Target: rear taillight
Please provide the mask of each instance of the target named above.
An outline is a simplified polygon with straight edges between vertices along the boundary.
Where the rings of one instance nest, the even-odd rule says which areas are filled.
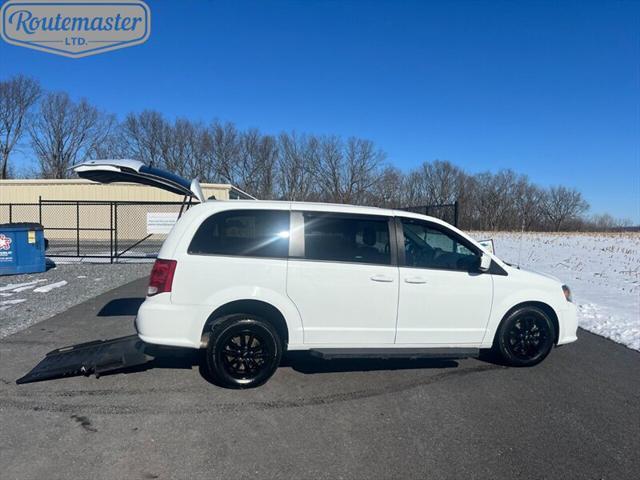
[[[147,296],[152,296],[160,293],[171,292],[173,279],[177,264],[176,260],[157,259],[154,264],[150,276],[149,284],[147,292]]]

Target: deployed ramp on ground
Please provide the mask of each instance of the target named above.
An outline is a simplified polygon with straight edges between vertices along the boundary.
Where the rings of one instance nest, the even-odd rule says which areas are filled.
[[[70,376],[95,374],[97,378],[104,373],[145,364],[154,358],[145,353],[145,345],[136,334],[109,340],[99,340],[66,347],[54,350],[48,353],[42,361],[26,375],[16,381],[17,384],[22,384]]]

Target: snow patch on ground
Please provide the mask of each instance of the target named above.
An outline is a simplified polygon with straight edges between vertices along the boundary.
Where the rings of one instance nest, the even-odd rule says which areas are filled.
[[[42,286],[42,287],[35,288],[33,291],[36,293],[47,293],[54,289],[62,287],[66,285],[67,285],[67,281],[62,280],[58,282]]]
[[[13,300],[8,300],[0,301],[0,311],[8,310],[11,306],[22,303],[26,301],[26,299],[11,299]]]
[[[39,279],[28,282],[20,283],[13,284],[15,283],[10,283],[4,286],[0,286],[0,292],[8,291],[12,291],[16,292],[31,288],[34,288],[36,284],[47,281],[44,279]]]
[[[11,305],[20,303],[26,301],[26,299],[14,299],[10,300],[0,301],[0,306]]]
[[[493,239],[497,256],[510,263],[556,276],[570,287],[579,312],[579,323],[582,328],[640,351],[640,233],[593,234],[547,233],[473,232],[473,236],[478,240]]]

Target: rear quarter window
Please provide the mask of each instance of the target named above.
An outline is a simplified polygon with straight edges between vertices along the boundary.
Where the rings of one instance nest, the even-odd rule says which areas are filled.
[[[231,210],[218,213],[208,218],[200,225],[189,246],[188,253],[195,255],[226,255],[256,257],[265,257],[286,258],[288,254],[289,242],[289,210]]]

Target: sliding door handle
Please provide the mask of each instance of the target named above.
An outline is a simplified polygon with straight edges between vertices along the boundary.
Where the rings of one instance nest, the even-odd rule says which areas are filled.
[[[374,275],[369,278],[373,281],[386,283],[390,283],[394,281],[393,277],[388,276],[384,275]]]

